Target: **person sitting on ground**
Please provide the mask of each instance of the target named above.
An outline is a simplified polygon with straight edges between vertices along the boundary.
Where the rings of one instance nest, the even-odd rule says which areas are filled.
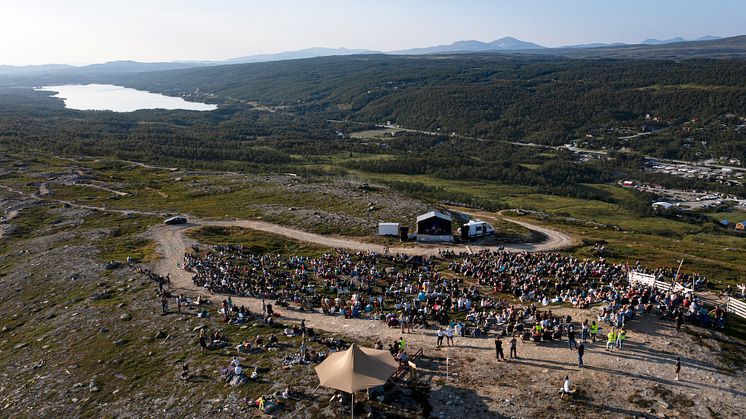
[[[233,358],[230,364],[231,367],[236,367],[241,365],[240,362],[240,361],[237,357],[233,357]]]
[[[275,346],[277,346],[279,341],[276,335],[274,334],[273,333],[270,337],[268,347]]]
[[[259,378],[258,367],[255,367],[251,375],[251,379],[253,380],[257,380]]]
[[[248,339],[244,339],[238,346],[237,344],[237,351],[241,353],[248,353],[252,350],[252,345]]]
[[[575,389],[573,389],[572,383],[569,377],[569,375],[566,375],[564,379],[563,387],[560,388],[559,393],[559,394],[563,396],[566,395],[571,396],[575,393]]]

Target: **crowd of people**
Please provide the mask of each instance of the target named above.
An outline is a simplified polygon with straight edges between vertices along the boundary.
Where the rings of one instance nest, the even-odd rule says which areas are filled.
[[[214,247],[184,255],[184,269],[194,273],[193,283],[211,293],[228,294],[219,311],[227,323],[242,324],[254,315],[246,307],[233,304],[230,296],[248,296],[262,299],[262,319],[271,325],[276,315],[272,307],[297,306],[299,310],[312,310],[348,318],[368,318],[401,330],[401,338],[388,345],[389,352],[405,369],[410,359],[405,336],[420,329],[435,330],[435,347],[453,346],[455,337],[481,338],[494,331],[496,358],[505,362],[504,347],[509,349],[509,360],[519,358],[517,341],[567,341],[568,348],[577,353],[579,367],[584,368],[584,356],[587,346],[599,341],[608,351],[625,349],[629,324],[646,312],[675,322],[678,329],[686,321],[703,326],[724,327],[726,311],[720,307],[710,310],[687,288],[708,288],[707,279],[697,274],[678,274],[674,269],[647,269],[638,264],[611,263],[603,258],[585,259],[553,253],[508,252],[501,249],[470,254],[439,252],[437,257],[413,258],[400,254],[336,250],[317,257],[255,254],[239,245]],[[332,339],[320,339],[305,327],[305,321],[282,331],[285,336],[302,336],[298,353],[285,359],[285,364],[322,362],[331,352],[344,349],[345,343]],[[248,355],[278,346],[278,335],[253,336],[234,343],[238,353]],[[553,313],[554,304],[569,304],[578,309],[595,308],[595,320],[575,321],[570,315]],[[656,279],[671,283],[675,276],[679,287],[661,288],[629,282],[630,271],[652,274]],[[256,378],[257,370],[248,378],[236,358],[223,372],[226,380],[239,383]],[[200,345],[204,350],[230,345],[218,331],[209,337],[201,330]],[[309,351],[309,343],[315,341],[325,346],[327,350]],[[158,277],[160,295],[169,279]],[[380,340],[374,345],[378,349],[386,349]],[[570,394],[568,377],[563,389]]]
[[[669,269],[646,270],[638,264],[633,267],[619,263],[611,263],[602,258],[585,259],[553,253],[486,251],[471,255],[441,253],[438,260],[447,261],[448,271],[437,271],[435,258],[412,258],[399,254],[337,251],[313,258],[304,256],[258,255],[237,246],[216,246],[206,251],[184,254],[184,268],[194,273],[194,283],[210,292],[270,299],[279,305],[298,304],[301,309],[320,309],[327,315],[342,315],[348,318],[367,317],[384,322],[390,327],[399,327],[404,334],[419,328],[430,328],[432,323],[447,327],[442,333],[481,337],[497,325],[506,325],[512,333],[526,319],[536,314],[536,308],[556,303],[569,303],[578,308],[588,308],[599,303],[603,305],[598,322],[618,327],[644,311],[660,313],[661,317],[683,322],[687,320],[703,326],[716,325],[723,328],[726,312],[719,308],[710,313],[691,292],[658,289],[629,283],[627,275],[630,270],[649,273],[661,279],[672,278],[676,273]],[[707,279],[699,275],[680,274],[677,281],[696,286],[707,286]],[[499,295],[510,294],[521,303],[520,309]],[[454,323],[455,313],[463,313],[465,321]]]

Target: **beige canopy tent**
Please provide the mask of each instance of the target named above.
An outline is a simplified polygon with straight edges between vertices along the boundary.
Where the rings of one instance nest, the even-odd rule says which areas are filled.
[[[335,352],[315,368],[320,381],[320,386],[337,389],[351,394],[354,410],[354,392],[384,384],[398,368],[398,363],[387,350],[379,350],[362,347],[352,344],[349,349],[343,352]]]

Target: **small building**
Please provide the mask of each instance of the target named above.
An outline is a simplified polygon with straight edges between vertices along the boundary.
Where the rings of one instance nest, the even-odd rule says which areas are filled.
[[[469,222],[461,226],[459,230],[462,239],[472,239],[486,236],[490,235],[495,234],[494,227],[488,223],[480,220],[469,220]]]
[[[746,231],[746,220],[745,220],[736,224],[735,229],[737,230]]]
[[[626,180],[622,182],[622,185],[625,187],[632,187],[634,186],[634,182],[629,180]]]
[[[417,241],[453,241],[452,228],[452,219],[450,215],[437,211],[432,211],[417,217]]]
[[[652,205],[653,208],[656,209],[668,210],[674,207],[674,204],[662,201],[658,201],[660,202],[654,202]]]
[[[384,236],[399,236],[399,223],[378,223],[378,234]]]

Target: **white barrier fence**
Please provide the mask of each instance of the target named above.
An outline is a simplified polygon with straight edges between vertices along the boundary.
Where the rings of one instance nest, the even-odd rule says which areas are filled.
[[[685,287],[675,282],[673,284],[666,282],[656,280],[654,275],[637,272],[628,272],[628,281],[633,284],[641,284],[654,287],[659,290],[679,292],[680,291],[693,293],[694,290]]]
[[[746,319],[746,303],[731,297],[729,297],[726,304],[726,312],[734,314],[742,318]]]

